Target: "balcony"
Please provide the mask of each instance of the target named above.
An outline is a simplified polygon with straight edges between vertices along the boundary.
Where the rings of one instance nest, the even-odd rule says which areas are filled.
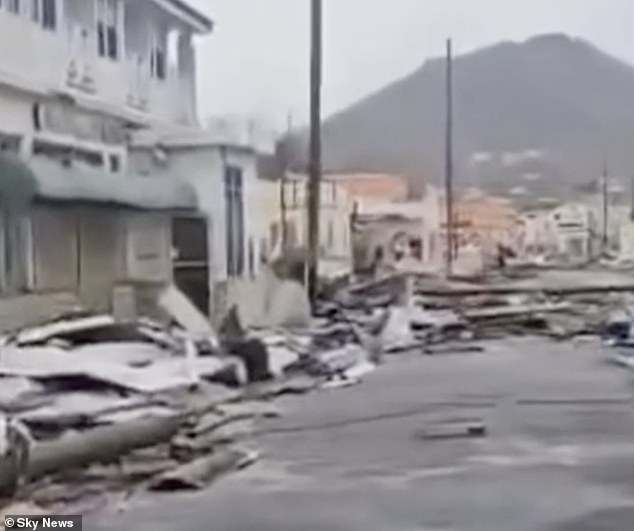
[[[180,72],[166,65],[164,79],[152,78],[148,56],[131,50],[121,51],[121,58],[115,60],[98,56],[96,30],[67,20],[65,25],[52,30],[46,29],[23,14],[19,15],[0,9],[0,46],[5,52],[0,59],[0,81],[21,90],[40,92],[61,92],[95,104],[106,111],[142,121],[150,120],[191,125],[196,119],[194,95],[194,71]]]

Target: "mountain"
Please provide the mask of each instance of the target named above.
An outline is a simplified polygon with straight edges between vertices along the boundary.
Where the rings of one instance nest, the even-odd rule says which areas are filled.
[[[455,155],[456,179],[460,185],[478,186],[493,192],[514,195],[562,195],[600,176],[606,159],[611,176],[617,175],[628,181],[634,170],[634,68],[582,40],[558,34],[537,36],[521,43],[504,42],[457,57],[454,61]],[[435,58],[427,61],[416,71],[325,120],[323,128],[324,170],[337,172],[356,171],[394,172],[410,176],[414,189],[423,181],[441,182],[444,174],[445,101],[445,58]],[[305,165],[307,139],[305,132],[291,140],[294,164]]]

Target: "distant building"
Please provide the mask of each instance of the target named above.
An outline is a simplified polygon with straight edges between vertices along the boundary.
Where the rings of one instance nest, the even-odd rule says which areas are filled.
[[[554,232],[554,237],[557,253],[561,256],[574,261],[578,260],[582,261],[591,259],[596,251],[598,228],[597,220],[593,210],[585,205],[577,203],[566,203],[552,210],[549,215]]]
[[[457,248],[454,252],[459,252],[460,247],[475,245],[488,249],[496,249],[498,245],[503,245],[511,248],[515,246],[520,216],[510,199],[485,195],[483,196],[469,196],[456,199],[453,206],[453,219],[454,241]],[[443,226],[443,240],[446,240],[446,205],[441,202]]]
[[[403,202],[408,200],[409,196],[409,178],[399,175],[364,173],[351,173],[349,174],[330,174],[326,177],[332,181],[336,181],[340,187],[344,189],[352,202],[357,204],[362,209],[364,205]]]
[[[308,180],[305,175],[289,173],[285,178],[274,181],[261,179],[256,186],[259,204],[254,205],[259,222],[260,248],[269,256],[281,247],[283,235],[287,248],[308,249]],[[351,258],[350,216],[352,212],[352,205],[346,192],[338,180],[334,180],[325,175],[321,183],[319,238],[321,257],[324,262],[322,271],[326,271],[328,266],[327,261],[349,267]]]
[[[441,221],[440,216],[440,194],[435,187],[427,185],[422,199],[398,202],[373,202],[363,204],[356,209],[354,232],[354,255],[355,269],[360,270],[367,269],[378,263],[389,267],[436,270],[442,261],[440,234]]]

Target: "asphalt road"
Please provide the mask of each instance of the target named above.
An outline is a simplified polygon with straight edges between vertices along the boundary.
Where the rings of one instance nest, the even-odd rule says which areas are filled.
[[[106,513],[86,519],[84,528],[102,531],[129,529],[144,531],[247,531],[364,531],[535,530],[558,531],[631,530],[634,526],[634,413],[630,372],[605,363],[596,344],[587,342],[555,344],[538,340],[511,340],[487,345],[486,353],[429,357],[394,357],[359,386],[282,400],[285,416],[262,426],[272,432],[257,439],[263,457],[254,467],[219,481],[207,491],[190,495],[137,496],[123,514]],[[483,420],[489,429],[485,438],[446,440],[424,440],[417,436],[419,430],[468,419]]]

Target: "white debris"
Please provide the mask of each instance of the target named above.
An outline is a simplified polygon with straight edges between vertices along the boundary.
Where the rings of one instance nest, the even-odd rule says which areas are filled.
[[[415,341],[411,328],[411,315],[412,311],[410,307],[395,307],[390,309],[390,314],[387,322],[383,330],[382,335],[383,346],[385,351],[392,351],[411,347]]]
[[[279,327],[291,329],[296,328],[309,328],[311,320],[311,314],[310,303],[305,288],[297,282],[289,280],[280,282],[272,296],[269,314],[269,325],[272,327]]]
[[[21,345],[25,345],[43,343],[55,336],[65,334],[110,326],[116,323],[114,317],[107,315],[101,315],[92,317],[76,318],[55,322],[38,327],[25,329],[18,334],[15,340],[16,344]]]
[[[191,334],[212,340],[217,345],[216,335],[209,321],[190,301],[176,286],[170,284],[162,293],[159,299],[159,304],[164,311],[175,321],[184,328]]]
[[[296,352],[284,346],[270,346],[267,348],[268,352],[268,369],[270,374],[275,378],[279,378],[283,376],[285,369],[295,363],[299,360],[299,356]]]

